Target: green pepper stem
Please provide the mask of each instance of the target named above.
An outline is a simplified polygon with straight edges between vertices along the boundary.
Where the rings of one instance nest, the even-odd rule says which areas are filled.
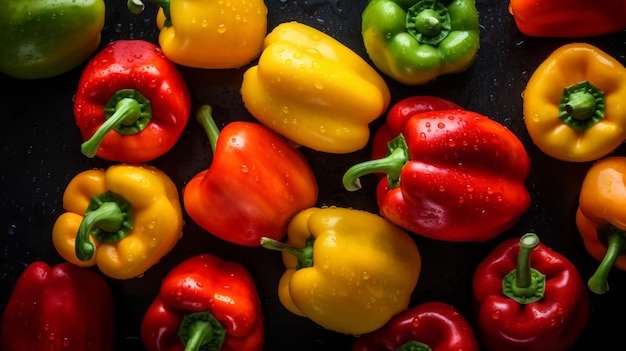
[[[384,158],[367,161],[351,166],[345,173],[342,179],[342,182],[346,190],[351,191],[359,190],[361,186],[359,178],[368,174],[377,173],[386,173],[390,187],[395,187],[399,185],[400,174],[403,167],[409,160],[408,148],[404,136],[401,134],[387,143],[388,155]]]
[[[589,279],[587,283],[589,289],[594,293],[599,294],[604,294],[609,290],[608,279],[609,274],[617,259],[626,248],[626,239],[623,234],[623,232],[615,232],[607,236],[607,251],[595,272]]]
[[[432,351],[431,347],[421,342],[414,340],[410,340],[397,348],[395,351]]]
[[[297,269],[312,267],[313,265],[313,244],[315,239],[313,235],[311,235],[307,238],[305,247],[301,249],[290,246],[284,243],[270,238],[264,237],[261,238],[260,241],[261,246],[267,249],[278,251],[286,253],[293,255],[297,258],[298,262]]]
[[[577,131],[582,131],[586,130],[604,118],[605,108],[605,97],[604,92],[587,81],[582,81],[564,88],[559,104],[558,117],[563,123]]]
[[[164,27],[168,27],[171,26],[170,5],[170,0],[147,0],[147,2],[152,3],[162,8],[164,13],[165,19]],[[127,7],[131,13],[135,14],[139,14],[145,10],[145,3],[141,0],[127,0]]]
[[[89,236],[95,226],[99,226],[103,230],[109,232],[114,232],[119,230],[122,226],[125,218],[119,205],[114,202],[105,202],[96,210],[92,211],[85,215],[79,227],[75,241],[75,251],[78,258],[82,261],[87,261],[92,258],[95,250],[95,246],[90,240]]]
[[[86,156],[91,158],[95,156],[98,148],[106,135],[120,124],[131,124],[138,120],[141,115],[141,108],[139,103],[135,99],[129,98],[124,98],[117,103],[115,113],[102,124],[91,137],[81,145],[81,152]]]
[[[206,135],[208,136],[211,147],[212,152],[215,153],[217,147],[217,143],[220,131],[215,122],[212,116],[212,107],[208,105],[202,105],[196,114],[196,119],[202,126],[205,131]]]
[[[189,338],[185,346],[184,351],[196,351],[200,350],[202,346],[208,343],[213,337],[213,327],[211,323],[200,320],[196,320],[188,326],[188,330]]]
[[[526,304],[537,301],[543,298],[545,287],[545,276],[531,267],[530,258],[531,253],[539,244],[539,239],[537,235],[533,233],[527,233],[520,238],[519,245],[519,250],[516,263],[516,268],[505,276],[502,281],[502,291],[504,295],[522,304]]]
[[[439,1],[435,0],[419,0],[407,10],[405,25],[407,33],[420,43],[436,46],[448,36],[452,28],[450,16],[448,8]]]

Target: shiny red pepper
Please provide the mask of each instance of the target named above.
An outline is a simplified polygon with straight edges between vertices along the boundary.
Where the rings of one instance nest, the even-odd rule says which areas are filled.
[[[262,350],[264,342],[264,327],[260,300],[252,277],[245,267],[238,263],[224,261],[214,255],[202,254],[187,259],[172,269],[164,278],[158,294],[144,315],[140,328],[141,338],[148,351],[216,350],[227,351],[255,351]]]
[[[42,350],[57,351],[113,351],[114,329],[113,298],[109,287],[104,279],[96,272],[65,262],[52,267],[40,260],[29,264],[17,281],[3,314],[0,329],[0,350],[7,351]]]
[[[83,154],[89,157],[97,156],[104,159],[121,162],[140,163],[152,160],[162,155],[173,147],[182,133],[189,119],[191,106],[189,93],[186,84],[175,65],[164,56],[160,48],[151,43],[140,40],[119,40],[109,44],[89,62],[82,73],[75,98],[74,111],[76,123],[85,141],[80,148]]]
[[[589,314],[589,302],[586,286],[574,265],[565,257],[542,244],[535,233],[528,233],[517,239],[510,239],[501,243],[478,265],[473,278],[473,291],[477,317],[476,329],[485,351],[563,351],[569,349],[575,342],[586,325]]]
[[[318,194],[318,186],[312,170],[303,155],[285,139],[261,124],[239,121],[228,123],[220,133],[211,115],[212,107],[204,105],[200,108],[196,116],[207,132],[213,154],[213,159],[210,167],[194,176],[183,189],[183,200],[186,211],[193,220],[208,232],[222,239],[236,244],[248,246],[260,246],[260,237],[269,237],[278,241],[286,235],[287,225],[292,216],[304,209],[315,205]]]
[[[523,33],[530,36],[543,37],[578,38],[614,33],[626,28],[626,0],[604,0],[597,2],[586,0],[510,0],[509,11],[513,16],[518,29]]]
[[[352,347],[352,351],[409,351],[413,350],[446,351],[479,351],[479,345],[473,330],[469,323],[459,311],[451,305],[437,301],[430,301],[410,308],[396,315],[385,325],[376,331],[357,337]]]
[[[372,173],[387,173],[386,177],[381,179],[377,188],[377,199],[381,214],[392,222],[410,231],[430,238],[449,241],[487,241],[512,227],[530,206],[530,196],[525,186],[525,181],[530,171],[530,160],[521,141],[507,128],[495,121],[477,113],[461,109],[435,110],[408,115],[394,112],[393,107],[387,117],[386,126],[394,137],[387,145],[387,156],[354,165],[344,173],[343,184],[347,190],[358,190],[360,186],[359,177]]]

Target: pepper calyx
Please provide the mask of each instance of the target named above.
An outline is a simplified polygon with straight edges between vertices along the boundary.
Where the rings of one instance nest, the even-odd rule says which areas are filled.
[[[411,340],[407,342],[398,347],[395,351],[432,351],[432,349],[427,345],[418,341],[414,340]]]
[[[388,182],[390,187],[394,188],[400,185],[400,175],[403,167],[409,160],[409,149],[405,138],[402,133],[387,143],[387,156],[383,158],[367,161],[353,165],[346,171],[342,179],[343,184],[345,189],[349,191],[354,191],[359,190],[361,186],[359,178],[365,175],[379,172],[386,173]]]
[[[277,240],[272,239],[267,237],[261,237],[260,242],[261,246],[267,249],[278,251],[294,255],[298,259],[298,263],[296,267],[296,271],[303,268],[308,268],[313,266],[313,246],[315,241],[315,237],[311,234],[306,240],[304,248],[297,248],[286,244]]]
[[[110,191],[108,191],[93,197],[92,197],[79,227],[75,241],[75,250],[77,258],[83,261],[87,261],[92,258],[95,250],[95,246],[90,240],[89,235],[93,236],[96,241],[100,243],[113,243],[122,240],[133,228],[133,218],[131,206],[129,202],[119,195]]]
[[[604,118],[606,105],[604,92],[586,80],[570,85],[564,89],[559,105],[558,114],[558,118],[570,127],[578,131],[583,131],[591,127]]]
[[[407,32],[421,44],[437,45],[446,38],[451,31],[451,22],[448,9],[441,2],[434,0],[420,0],[407,10],[406,23]]]
[[[163,13],[165,17],[164,27],[168,27],[172,25],[170,11],[170,0],[146,0],[149,2],[155,4],[163,9]],[[127,0],[127,7],[131,13],[137,15],[143,12],[145,8],[145,3],[141,0]]]
[[[599,265],[594,273],[588,280],[587,284],[590,291],[596,294],[603,294],[607,292],[609,288],[608,281],[608,276],[618,257],[626,252],[626,231],[620,229],[610,224],[606,224],[597,228],[598,238],[604,245],[607,249],[607,250]]]
[[[81,145],[81,152],[88,157],[94,157],[100,144],[108,133],[114,130],[123,135],[135,134],[141,132],[150,122],[152,118],[151,102],[135,89],[123,89],[116,92],[107,102],[104,108],[105,120],[90,138]]]
[[[528,233],[523,235],[520,239],[516,268],[504,276],[502,282],[502,293],[506,296],[516,301],[521,304],[527,304],[541,300],[545,292],[546,276],[530,266],[530,252],[539,245],[539,240],[536,234],[532,233]]]
[[[182,320],[178,330],[178,335],[183,345],[185,345],[185,351],[216,351],[221,350],[226,336],[226,331],[222,324],[208,311],[186,314]]]

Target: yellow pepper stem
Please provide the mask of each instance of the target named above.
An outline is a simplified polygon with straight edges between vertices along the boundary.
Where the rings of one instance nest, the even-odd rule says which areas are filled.
[[[99,243],[106,243],[117,242],[126,236],[132,229],[132,212],[129,203],[120,196],[109,191],[92,198],[79,227],[75,241],[75,251],[77,258],[83,261],[88,261],[93,257],[95,250],[95,246],[90,240],[90,233]]]
[[[588,81],[583,81],[569,86],[564,89],[559,106],[559,119],[572,128],[579,131],[583,131],[589,128],[604,118],[605,108],[605,99],[604,92],[593,85]]]
[[[607,292],[609,288],[608,281],[609,274],[616,260],[626,249],[626,232],[623,231],[609,224],[597,229],[599,239],[606,243],[607,250],[597,269],[587,283],[589,290],[597,294],[603,294]]]
[[[543,298],[545,290],[545,275],[532,268],[530,262],[530,255],[533,249],[539,245],[539,239],[537,235],[533,233],[528,233],[523,235],[520,239],[516,268],[504,277],[502,283],[502,291],[504,295],[522,304],[528,304],[539,300]]]
[[[279,251],[290,254],[294,255],[298,260],[298,264],[296,268],[297,269],[305,268],[313,266],[313,246],[315,239],[314,235],[310,235],[306,241],[305,247],[302,249],[287,245],[285,243],[266,237],[262,237],[260,241],[261,246],[267,249]]]

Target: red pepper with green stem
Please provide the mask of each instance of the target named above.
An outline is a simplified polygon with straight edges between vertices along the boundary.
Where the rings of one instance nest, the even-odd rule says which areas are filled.
[[[304,156],[285,139],[261,124],[239,121],[228,123],[220,133],[211,115],[212,111],[211,106],[203,105],[198,111],[196,118],[204,128],[210,141],[213,158],[209,168],[196,174],[183,189],[183,202],[188,215],[199,225],[208,232],[222,239],[236,244],[250,246],[260,246],[261,237],[270,237],[278,241],[285,236],[289,220],[300,211],[316,204],[318,193],[318,185],[312,170]]]
[[[357,337],[352,347],[352,351],[479,351],[478,342],[471,326],[462,314],[451,305],[437,301],[430,301],[410,308],[394,316],[388,323],[376,331]]]
[[[214,255],[202,254],[187,259],[172,269],[164,278],[158,294],[143,317],[140,330],[143,343],[149,351],[194,351],[198,350],[223,351],[261,351],[264,343],[264,326],[260,302],[253,278],[243,265],[238,263],[224,261]]]
[[[105,281],[98,273],[65,262],[52,267],[40,261],[29,264],[17,281],[3,314],[0,329],[0,350],[7,351],[42,350],[77,351],[91,350],[96,351],[113,351],[114,327],[113,299],[110,288]]]
[[[373,173],[386,173],[386,177],[380,179],[377,189],[377,200],[382,216],[409,231],[434,239],[450,241],[483,241],[493,238],[513,226],[530,206],[530,196],[525,186],[525,181],[530,171],[530,160],[520,140],[506,127],[487,117],[462,108],[416,113],[407,118],[401,114],[391,114],[387,116],[387,124],[394,138],[387,145],[387,156],[354,165],[344,173],[343,184],[347,190],[354,191],[360,188],[359,177]]]
[[[564,351],[569,349],[575,342],[587,323],[589,312],[589,300],[585,285],[575,266],[565,257],[542,244],[536,234],[528,233],[517,239],[510,239],[501,243],[478,265],[473,277],[473,292],[477,318],[476,324],[477,332],[486,351]]]
[[[188,89],[175,64],[168,60],[156,45],[142,40],[119,40],[109,44],[90,61],[82,72],[75,97],[74,114],[84,142],[81,147],[82,153],[88,157],[97,156],[104,159],[120,162],[135,163],[143,163],[161,156],[173,147],[182,133],[189,119],[191,105]]]

